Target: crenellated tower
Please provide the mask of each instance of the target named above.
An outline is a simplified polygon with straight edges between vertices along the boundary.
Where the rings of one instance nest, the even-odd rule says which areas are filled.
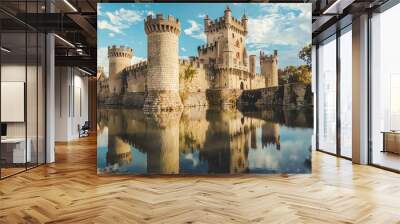
[[[240,20],[232,16],[232,12],[228,6],[224,12],[224,16],[217,18],[219,19],[211,20],[207,15],[204,19],[204,31],[207,38],[207,44],[198,48],[203,51],[199,51],[199,58],[206,62],[212,59],[215,63],[229,68],[236,67],[240,67],[245,70],[248,70],[248,57],[246,48],[247,24],[248,19],[244,14]],[[203,53],[207,51],[207,54]]]
[[[112,47],[108,47],[109,70],[109,81],[110,79],[109,85],[110,91],[112,95],[119,95],[122,93],[123,85],[120,72],[126,67],[130,65],[132,57],[133,57],[133,52],[132,48],[127,47],[123,46],[117,47],[114,44]]]
[[[145,30],[148,40],[148,59],[147,96],[146,96],[143,109],[148,112],[170,111],[175,110],[181,110],[183,106],[179,94],[179,44],[180,24],[179,20],[171,16],[164,18],[162,14],[157,14],[154,19],[150,14],[145,20]]]
[[[265,78],[265,87],[273,87],[278,86],[278,54],[277,50],[274,50],[274,53],[271,55],[265,55],[264,52],[260,51],[260,63],[261,73]]]

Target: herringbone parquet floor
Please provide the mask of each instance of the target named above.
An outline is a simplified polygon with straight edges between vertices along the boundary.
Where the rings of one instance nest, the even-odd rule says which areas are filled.
[[[96,147],[95,136],[80,141],[57,145],[57,163],[40,167],[10,178],[0,181],[0,223],[152,223],[374,223],[400,223],[400,175],[367,166],[352,165],[349,161],[313,151],[313,175],[291,175],[287,176],[273,175],[264,176],[204,177],[149,177],[121,176],[99,177],[96,173]]]

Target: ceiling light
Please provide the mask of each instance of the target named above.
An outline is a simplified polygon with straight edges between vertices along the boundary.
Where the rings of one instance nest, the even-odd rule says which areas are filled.
[[[3,51],[7,53],[10,53],[12,51],[6,48],[2,47],[0,48],[2,52]]]
[[[64,0],[64,3],[68,5],[74,12],[78,12],[78,11],[68,0]]]
[[[326,15],[329,14],[342,14],[344,9],[346,8],[354,2],[356,0],[337,0],[327,8],[322,14]]]
[[[91,73],[78,67],[78,71],[79,70],[84,73],[88,75],[93,75]]]
[[[74,48],[75,48],[75,45],[74,45],[70,42],[60,36],[56,34],[54,34],[55,36],[56,37],[68,45]]]

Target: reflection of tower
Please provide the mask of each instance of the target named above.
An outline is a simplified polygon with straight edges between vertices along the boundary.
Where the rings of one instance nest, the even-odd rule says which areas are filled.
[[[157,14],[156,19],[149,15],[145,21],[145,29],[148,39],[148,78],[147,76],[148,92],[144,104],[144,111],[163,111],[180,110],[183,106],[179,94],[179,60],[178,55],[179,45],[180,21],[169,15],[167,19],[163,18],[162,14]]]
[[[130,65],[133,54],[133,50],[130,48],[122,46],[118,47],[117,48],[114,44],[112,47],[108,47],[109,70],[109,88],[111,93],[114,94],[118,95],[122,93],[123,84],[121,74],[120,72],[126,67]]]
[[[278,123],[266,122],[262,127],[262,147],[266,146],[269,144],[275,144],[277,149],[280,149],[280,127]]]
[[[277,50],[274,50],[274,54],[269,56],[264,54],[264,52],[260,52],[260,63],[261,73],[265,78],[265,83],[266,87],[273,87],[278,86],[278,54]]]
[[[257,149],[257,136],[256,131],[257,133],[257,128],[253,127],[251,130],[251,148],[256,149]]]
[[[131,163],[132,159],[131,148],[129,144],[125,142],[120,138],[115,136],[109,136],[109,145],[107,155],[107,165],[113,165],[117,164],[120,166],[126,165]]]
[[[247,171],[248,167],[248,150],[249,152],[248,143],[248,132],[247,134],[244,130],[238,134],[234,136],[231,136],[230,143],[230,173],[242,173]]]
[[[149,133],[149,139],[147,151],[147,165],[148,173],[171,174],[179,174],[179,126],[180,112],[169,112],[167,113],[155,114],[151,114],[151,116],[147,117],[149,126],[151,130]]]

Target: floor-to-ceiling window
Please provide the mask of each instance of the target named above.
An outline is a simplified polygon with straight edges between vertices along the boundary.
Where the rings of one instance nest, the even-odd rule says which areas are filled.
[[[337,50],[336,43],[336,35],[331,36],[331,37],[319,44],[317,52],[318,74],[318,97],[317,101],[318,105],[318,109],[317,113],[318,117],[318,131],[317,135],[318,149],[324,151],[331,153],[336,153],[337,146],[336,123],[336,96],[337,92],[336,81],[337,74],[336,72],[337,68],[336,63],[337,60],[336,55]]]
[[[370,137],[372,142],[370,154],[370,159],[373,164],[397,170],[400,170],[400,71],[399,59],[400,45],[400,33],[397,27],[400,20],[400,3],[381,13],[374,14],[371,20],[371,72],[370,85],[371,89],[370,100]]]
[[[0,45],[1,49],[0,64],[0,89],[1,94],[0,101],[1,140],[0,149],[0,177],[1,179],[37,166],[45,162],[45,68],[45,34],[22,21],[28,21],[27,17],[29,13],[39,13],[44,12],[45,1],[9,1],[5,0],[0,2]]]
[[[340,105],[340,124],[339,128],[340,132],[340,155],[348,158],[352,158],[352,33],[351,24],[343,30],[341,30],[339,40],[339,46],[340,78],[340,101],[339,99]]]

